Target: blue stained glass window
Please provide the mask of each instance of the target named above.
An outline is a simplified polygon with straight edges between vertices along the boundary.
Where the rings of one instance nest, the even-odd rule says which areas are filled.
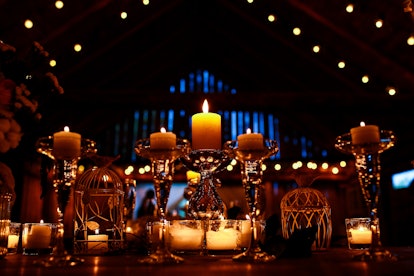
[[[159,113],[160,123],[160,127],[165,127],[167,130],[166,119],[166,112],[163,110],[162,109]]]
[[[181,79],[180,82],[180,93],[185,93],[186,91],[186,83],[185,79]]]
[[[209,73],[206,69],[204,72],[203,70],[203,92],[208,93],[209,91]]]
[[[171,85],[170,88],[170,93],[173,93],[171,94],[175,93],[176,90],[174,85]]]
[[[232,140],[235,140],[237,137],[237,133],[238,135],[237,130],[238,130],[237,127],[237,115],[236,111],[232,111],[231,114],[231,132]]]
[[[237,128],[238,134],[241,134],[245,132],[243,121],[244,121],[244,116],[243,111],[238,111],[237,114]]]
[[[217,92],[223,92],[223,82],[220,80],[218,80],[217,83]]]
[[[169,131],[172,131],[174,128],[174,110],[170,109],[168,112],[168,127],[167,127]]]
[[[252,128],[253,126],[252,132],[254,133],[258,133],[259,131],[259,117],[258,112],[253,112],[253,124]]]
[[[302,158],[307,158],[307,150],[306,143],[307,145],[306,141],[306,137],[302,136],[301,139],[301,152]]]
[[[194,92],[195,90],[195,86],[194,73],[190,73],[189,76],[189,92]]]

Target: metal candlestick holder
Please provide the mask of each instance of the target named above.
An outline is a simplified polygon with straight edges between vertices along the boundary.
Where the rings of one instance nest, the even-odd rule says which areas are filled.
[[[203,244],[201,250],[201,255],[208,255],[206,241],[206,236],[209,219],[218,219],[223,216],[224,210],[224,204],[216,189],[220,184],[219,180],[214,175],[223,168],[229,159],[221,150],[211,149],[200,149],[198,150],[193,150],[186,156],[185,161],[187,161],[186,166],[190,169],[200,173],[200,180],[195,191],[189,200],[187,212],[187,216],[194,219],[201,220],[204,234]]]
[[[262,183],[262,178],[263,172],[262,167],[263,161],[277,153],[279,149],[276,141],[267,139],[265,139],[263,149],[253,150],[243,150],[238,147],[238,141],[229,141],[224,144],[224,151],[231,157],[235,159],[240,163],[242,182],[245,192],[245,194],[249,209],[250,225],[251,229],[250,244],[246,251],[233,257],[233,261],[242,262],[263,263],[272,261],[276,259],[276,257],[265,252],[261,249],[258,243],[258,236],[259,230],[256,222],[258,218],[263,212],[261,205]]]
[[[55,157],[53,150],[53,136],[46,136],[38,139],[36,143],[37,152],[46,155],[54,161],[53,187],[57,195],[58,228],[56,240],[56,245],[53,251],[53,256],[44,260],[40,261],[40,264],[47,267],[60,266],[74,266],[83,263],[84,259],[77,258],[67,253],[64,247],[64,213],[71,193],[71,189],[75,182],[77,173],[77,164],[79,159],[81,158],[97,152],[96,143],[89,139],[81,139],[81,147],[80,156],[75,156],[69,159],[63,159]]]
[[[152,167],[153,183],[155,191],[157,206],[157,213],[162,228],[160,234],[160,240],[155,251],[145,258],[137,260],[139,263],[148,264],[174,264],[183,262],[184,259],[171,253],[166,244],[165,234],[166,230],[166,217],[167,211],[166,209],[172,184],[174,172],[174,162],[179,158],[183,157],[187,152],[189,148],[189,142],[184,139],[178,139],[175,147],[168,149],[151,149],[150,143],[150,139],[141,139],[136,142],[135,151],[137,155],[150,160]]]
[[[380,158],[380,154],[384,151],[394,146],[396,138],[393,132],[388,130],[382,130],[380,133],[380,141],[377,143],[353,144],[351,134],[347,133],[337,137],[336,140],[335,147],[340,151],[347,154],[353,154],[356,160],[355,164],[361,189],[366,203],[369,210],[370,221],[370,226],[372,233],[372,241],[369,249],[360,255],[356,256],[356,259],[363,261],[373,261],[396,260],[396,257],[387,250],[382,247],[380,236],[380,232],[378,214],[378,205],[380,193],[380,177],[381,173]]]

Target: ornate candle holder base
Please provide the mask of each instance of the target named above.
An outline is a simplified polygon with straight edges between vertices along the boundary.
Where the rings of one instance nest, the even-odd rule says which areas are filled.
[[[381,173],[380,158],[380,154],[394,145],[396,139],[394,134],[392,131],[382,130],[380,133],[380,141],[376,143],[354,144],[352,142],[352,137],[350,133],[347,133],[337,137],[336,140],[335,147],[340,151],[345,153],[354,155],[356,162],[355,164],[362,193],[369,210],[370,223],[370,227],[372,234],[372,239],[370,248],[362,254],[355,256],[355,259],[363,261],[394,261],[398,258],[392,254],[387,250],[383,248],[381,244],[379,223],[378,222],[378,205],[380,193],[380,177]]]
[[[200,173],[200,181],[197,186],[195,191],[189,200],[187,215],[191,218],[201,220],[204,234],[204,239],[200,254],[201,256],[205,256],[209,255],[206,246],[206,235],[208,228],[209,220],[218,219],[224,214],[224,204],[217,191],[216,187],[220,184],[219,180],[214,177],[214,174],[225,167],[226,163],[229,159],[221,150],[209,149],[200,149],[198,150],[192,150],[186,157],[186,166],[192,170]]]
[[[174,172],[174,161],[184,156],[187,152],[189,148],[189,142],[184,139],[177,139],[176,146],[169,149],[151,149],[150,139],[142,139],[136,142],[135,151],[137,155],[150,160],[151,162],[153,178],[153,183],[155,191],[159,221],[161,226],[158,245],[155,251],[148,256],[142,259],[138,259],[138,263],[143,264],[177,264],[183,262],[184,259],[171,253],[166,244],[166,240],[165,236],[166,230],[166,217],[167,211],[166,209],[172,184]]]
[[[59,222],[56,239],[56,244],[53,250],[53,256],[46,259],[36,261],[33,263],[46,267],[69,267],[76,266],[83,263],[84,259],[72,256],[65,250],[63,238],[64,238],[64,212],[67,205],[72,187],[76,179],[77,169],[77,162],[81,157],[96,153],[96,144],[94,141],[87,139],[81,139],[81,155],[70,159],[57,159],[53,153],[53,136],[49,136],[47,137],[43,137],[38,140],[36,146],[38,152],[47,156],[55,162],[55,168],[53,184],[57,197],[58,205],[57,203],[58,221]]]
[[[278,149],[276,141],[270,140],[264,140],[263,148],[261,149],[248,150],[240,149],[237,141],[229,141],[225,143],[224,148],[227,155],[235,159],[240,163],[242,182],[245,192],[246,199],[249,209],[249,214],[252,232],[251,230],[250,244],[246,251],[233,257],[233,260],[239,262],[264,263],[274,261],[276,257],[265,252],[261,249],[258,243],[258,230],[256,221],[259,216],[263,214],[263,211],[261,207],[262,185],[262,164],[265,159],[277,153]]]

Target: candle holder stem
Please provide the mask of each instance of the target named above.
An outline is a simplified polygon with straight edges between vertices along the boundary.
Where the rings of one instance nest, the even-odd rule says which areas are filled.
[[[358,179],[363,196],[369,211],[371,235],[371,244],[368,250],[359,255],[355,256],[356,259],[363,261],[379,261],[396,260],[397,258],[389,251],[383,248],[381,243],[379,222],[378,213],[378,207],[380,192],[380,179],[381,173],[380,158],[380,154],[394,145],[395,139],[393,132],[384,130],[380,132],[380,142],[376,143],[352,144],[352,138],[350,133],[345,134],[337,137],[335,147],[339,150],[345,153],[350,153],[354,155],[356,161],[355,165]]]
[[[236,159],[240,163],[242,183],[244,188],[246,200],[248,204],[251,231],[250,242],[247,250],[240,254],[233,257],[233,260],[239,262],[264,263],[274,261],[276,256],[268,254],[259,247],[259,236],[258,219],[263,213],[263,209],[261,205],[263,203],[262,196],[262,178],[263,174],[262,165],[264,160],[277,153],[278,147],[275,141],[265,139],[263,149],[253,150],[242,150],[238,148],[238,141],[227,141],[224,146],[228,155]]]
[[[185,161],[187,161],[186,166],[191,169],[200,173],[200,180],[194,193],[189,200],[187,212],[187,216],[194,219],[201,220],[204,237],[201,250],[200,255],[205,256],[209,255],[207,247],[207,238],[206,238],[209,222],[212,219],[217,219],[223,216],[224,210],[224,204],[217,191],[217,185],[219,184],[219,180],[215,178],[215,174],[229,161],[228,157],[220,150],[208,149],[203,149],[201,150],[193,150],[187,155]]]
[[[177,142],[176,146],[170,149],[151,149],[150,143],[150,139],[141,139],[136,142],[135,151],[138,155],[151,161],[151,165],[153,178],[153,182],[157,204],[157,215],[161,225],[160,240],[157,245],[156,250],[146,257],[138,260],[139,263],[146,264],[175,264],[183,262],[184,259],[170,252],[166,244],[165,234],[167,221],[166,222],[167,206],[173,179],[174,171],[174,162],[185,154],[188,148],[188,141],[186,140],[177,139]]]
[[[52,257],[39,261],[34,262],[46,267],[66,267],[75,266],[83,263],[85,261],[81,258],[78,258],[71,255],[65,250],[64,241],[64,214],[70,197],[72,186],[74,186],[76,180],[78,160],[83,156],[96,153],[95,141],[87,139],[81,139],[81,156],[74,157],[70,159],[66,159],[56,158],[53,153],[53,136],[49,136],[38,139],[36,146],[38,152],[47,156],[54,161],[53,187],[57,197],[57,206],[58,222],[56,238],[56,244],[53,249]]]

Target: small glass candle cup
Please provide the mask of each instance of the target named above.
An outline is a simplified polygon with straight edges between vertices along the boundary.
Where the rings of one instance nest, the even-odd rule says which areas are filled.
[[[370,218],[366,217],[360,218],[345,218],[345,222],[348,244],[349,249],[354,250],[364,250],[369,248],[371,244],[372,238],[372,233],[370,227]]]
[[[241,239],[242,235],[241,220],[228,220],[212,220],[208,221],[209,225],[206,234],[206,248],[211,255],[224,255],[228,254],[232,255],[236,253],[235,251],[240,250]]]
[[[8,254],[13,254],[17,253],[18,249],[21,231],[21,223],[15,222],[11,222],[10,225],[8,237],[8,247],[7,245],[8,250]]]
[[[174,220],[170,222],[169,233],[167,240],[169,246],[172,251],[178,254],[199,254],[201,249],[202,249],[204,236],[203,228],[201,220]]]
[[[53,253],[53,249],[56,245],[56,238],[58,234],[58,223],[24,223],[22,227],[22,232],[21,236],[22,240],[22,255],[48,255]]]

